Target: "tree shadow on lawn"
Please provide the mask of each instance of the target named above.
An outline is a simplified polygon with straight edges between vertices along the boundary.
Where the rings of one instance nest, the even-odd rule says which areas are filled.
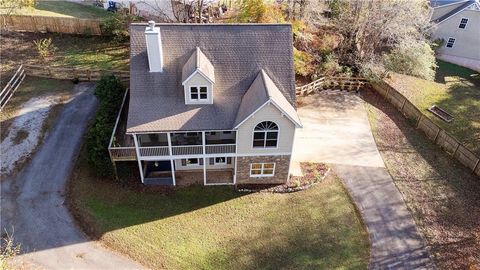
[[[86,150],[83,146],[75,171],[80,173],[74,176],[72,181],[83,181],[83,183],[71,185],[70,189],[71,207],[75,215],[80,214],[81,219],[77,218],[83,228],[98,238],[107,232],[183,214],[238,198],[247,194],[237,192],[231,187],[207,187],[196,185],[184,188],[176,188],[160,186],[156,187],[145,187],[139,183],[138,163],[134,162],[122,162],[117,165],[119,171],[121,184],[96,176],[92,170],[88,168]],[[81,222],[85,217],[91,217],[87,222]],[[90,228],[89,223],[97,224]]]
[[[434,119],[436,123],[441,126],[454,136],[468,148],[475,152],[478,155],[480,155],[480,86],[477,87],[469,86],[460,83],[456,83],[448,87],[448,97],[439,101],[436,105],[445,109],[455,117],[453,121],[449,123],[447,123],[438,119]]]
[[[450,77],[458,77],[458,82],[469,83],[474,85],[480,89],[480,74],[473,70],[453,64],[443,61],[437,60],[438,67],[435,74],[435,82],[444,84],[448,84],[450,82],[445,78]]]
[[[377,127],[379,135],[375,137],[377,145],[398,187],[412,212],[426,237],[438,262],[449,267],[456,265],[468,266],[470,260],[475,260],[480,264],[480,244],[476,235],[480,232],[480,179],[464,166],[428,139],[421,131],[414,128],[414,123],[408,120],[395,108],[376,92],[369,90],[363,93],[363,99],[381,112],[379,118],[384,117],[388,118],[384,127]]]

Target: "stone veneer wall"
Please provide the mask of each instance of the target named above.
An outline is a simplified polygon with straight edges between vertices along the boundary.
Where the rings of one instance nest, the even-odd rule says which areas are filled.
[[[237,175],[236,184],[278,184],[285,183],[288,179],[288,175],[291,155],[279,155],[277,156],[253,156],[237,157]],[[250,177],[250,163],[266,163],[268,162],[275,162],[275,171],[273,177]]]

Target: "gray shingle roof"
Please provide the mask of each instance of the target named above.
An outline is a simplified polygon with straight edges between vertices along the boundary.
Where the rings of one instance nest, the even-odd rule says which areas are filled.
[[[160,28],[163,44],[164,68],[162,73],[149,73],[144,33],[146,24],[131,24],[130,29],[131,54],[130,63],[130,94],[129,113],[127,121],[127,132],[171,131],[176,130],[220,130],[233,128],[242,98],[262,68],[267,72],[280,92],[291,106],[295,107],[295,93],[291,25],[285,24],[157,24]],[[185,105],[183,88],[181,79],[183,66],[195,51],[198,46],[215,68],[214,105]]]
[[[236,118],[234,126],[238,126],[257,110],[262,105],[269,101],[273,102],[287,117],[289,117],[296,126],[301,126],[301,123],[295,109],[283,95],[273,82],[266,72],[262,69],[258,74],[254,81],[243,97]]]
[[[188,60],[183,67],[182,72],[182,83],[189,77],[198,69],[202,74],[213,82],[215,82],[214,68],[210,61],[200,49],[198,46],[194,52]]]
[[[435,23],[439,23],[445,20],[459,12],[468,7],[476,2],[475,0],[471,0],[464,3],[458,7],[449,12],[442,16],[438,18],[433,21]]]

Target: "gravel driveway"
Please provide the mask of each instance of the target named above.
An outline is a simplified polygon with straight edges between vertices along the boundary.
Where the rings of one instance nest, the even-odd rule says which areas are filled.
[[[96,105],[96,100],[92,93],[94,85],[89,83],[76,84],[76,95],[70,102],[66,104],[55,125],[40,148],[31,160],[20,173],[10,179],[6,179],[1,182],[1,226],[2,232],[8,231],[21,246],[22,254],[17,258],[21,261],[47,269],[138,269],[143,267],[120,255],[112,253],[89,239],[77,228],[72,217],[65,206],[64,188],[72,167],[76,158],[88,121],[94,113]]]
[[[431,269],[435,267],[432,262],[423,239],[417,231],[414,221],[391,177],[386,169],[374,140],[363,101],[357,94],[327,91],[320,94],[313,95],[301,100],[298,112],[304,128],[296,132],[292,162],[292,170],[297,173],[298,162],[322,162],[331,164],[334,170],[344,183],[358,208],[369,233],[370,239],[372,245],[369,269]]]

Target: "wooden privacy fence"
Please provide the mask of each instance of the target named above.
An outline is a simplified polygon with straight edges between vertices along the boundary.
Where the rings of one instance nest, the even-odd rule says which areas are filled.
[[[345,91],[359,91],[364,85],[369,84],[368,80],[364,78],[350,77],[322,77],[310,83],[300,87],[296,87],[296,96],[306,96],[318,92],[329,89],[335,89]]]
[[[477,175],[480,176],[480,158],[473,152],[463,145],[455,138],[435,123],[398,91],[386,83],[382,82],[380,83],[371,83],[372,87],[402,113],[408,118],[414,121],[416,127],[424,132],[428,138],[441,147],[445,151],[453,156],[461,163],[470,169]]]
[[[2,24],[2,28],[6,27],[7,29],[12,30],[31,32],[49,32],[71,34],[101,35],[102,34],[100,26],[101,21],[92,19],[84,19],[64,17],[31,16],[25,15],[11,15],[9,16],[2,16],[5,22],[5,25]]]
[[[0,110],[3,109],[3,108],[10,99],[21,83],[24,79],[26,75],[22,64],[19,67],[7,84],[2,90],[0,93]]]
[[[89,69],[83,69],[72,67],[54,67],[35,65],[31,65],[23,64],[24,68],[27,74],[32,76],[59,79],[77,79],[80,81],[98,81],[104,73],[111,73],[117,76],[120,81],[128,84],[130,76],[129,71],[121,70],[111,70]]]

